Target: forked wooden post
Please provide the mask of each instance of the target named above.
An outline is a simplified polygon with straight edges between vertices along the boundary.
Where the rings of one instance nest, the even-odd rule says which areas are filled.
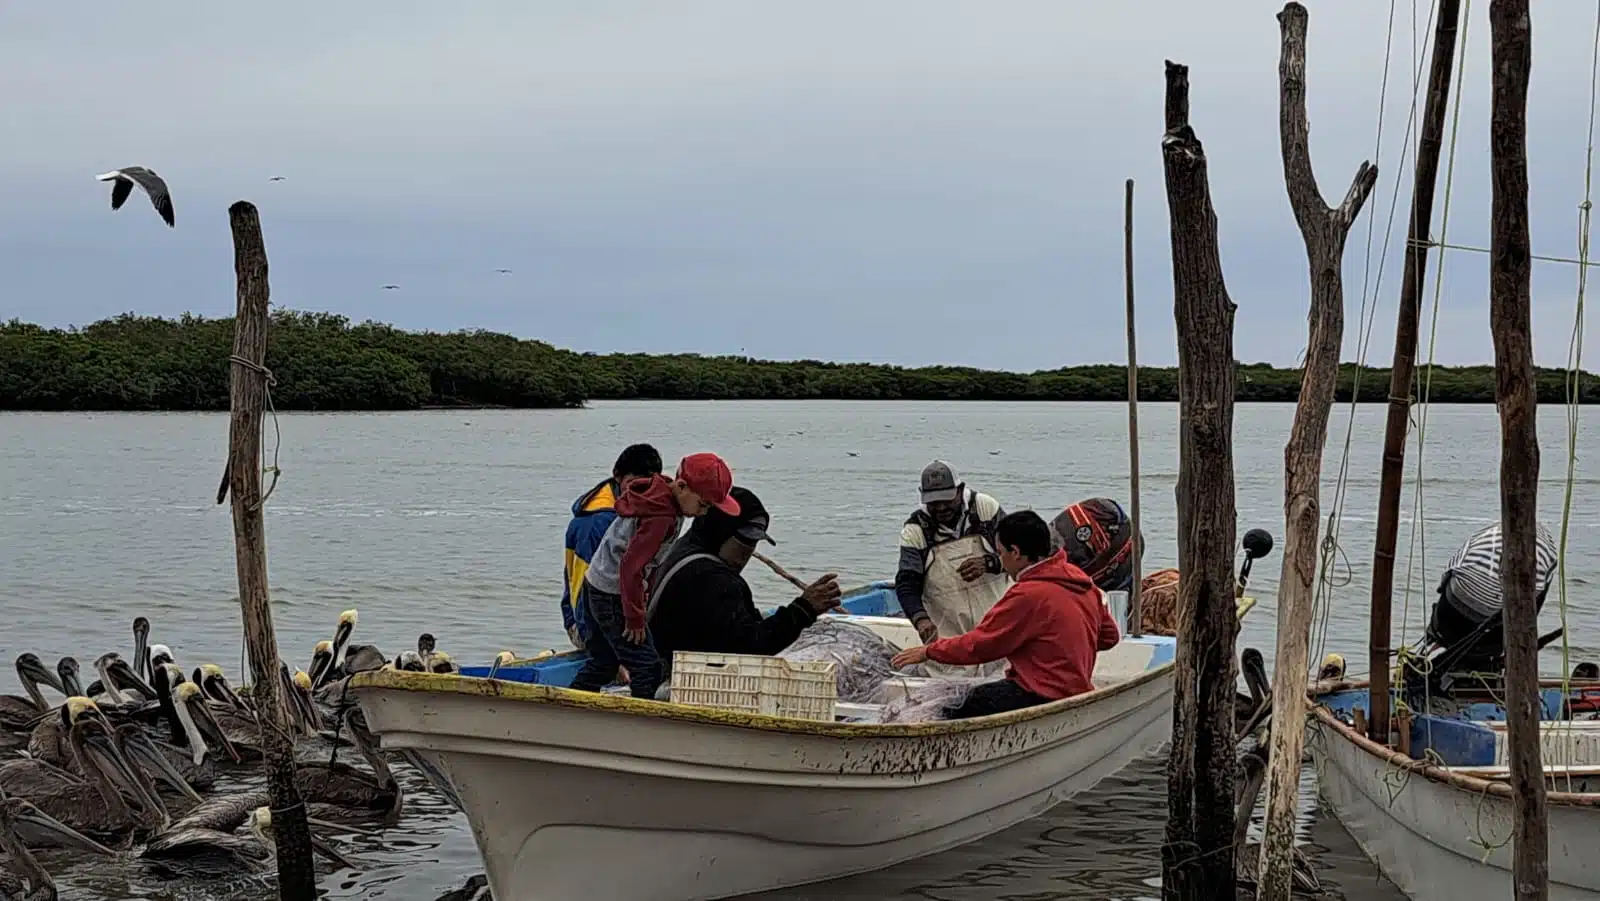
[[[1130,520],[1132,528],[1132,580],[1129,592],[1128,621],[1128,635],[1142,636],[1142,522],[1140,516],[1140,476],[1138,410],[1138,371],[1136,342],[1133,242],[1134,179],[1126,180],[1125,201],[1125,272],[1127,359],[1130,471]]]
[[[277,646],[268,591],[262,491],[262,426],[270,374],[265,367],[269,300],[268,265],[257,208],[242,200],[228,208],[235,252],[237,295],[234,344],[230,370],[231,421],[227,475],[235,537],[237,578],[255,702],[262,725],[261,738],[270,798],[280,897],[286,901],[313,901],[317,894],[307,813],[296,787],[292,736],[284,726]]]
[[[1363,161],[1342,203],[1334,209],[1324,202],[1311,164],[1305,90],[1307,11],[1299,2],[1289,2],[1278,15],[1281,33],[1280,84],[1280,140],[1288,197],[1307,250],[1310,280],[1309,335],[1301,386],[1290,436],[1284,450],[1285,538],[1278,594],[1277,640],[1273,684],[1273,723],[1267,785],[1267,807],[1258,873],[1258,898],[1268,901],[1288,901],[1292,888],[1294,827],[1298,804],[1306,703],[1309,635],[1313,611],[1313,586],[1317,576],[1321,467],[1338,377],[1344,322],[1342,267],[1347,235],[1376,182],[1377,170]]]
[[[1234,305],[1227,292],[1220,261],[1216,216],[1210,199],[1205,152],[1189,123],[1188,68],[1166,62],[1166,128],[1162,148],[1170,219],[1175,317],[1178,337],[1180,408],[1180,464],[1177,488],[1179,589],[1172,748],[1168,763],[1168,820],[1162,849],[1164,901],[1217,901],[1236,897],[1234,833],[1236,640],[1238,629],[1233,563],[1236,527],[1235,486],[1231,444],[1235,383],[1233,344]]]
[[[1544,901],[1548,896],[1548,842],[1547,803],[1541,756],[1537,645],[1537,492],[1540,463],[1531,328],[1531,252],[1528,214],[1527,99],[1531,65],[1531,26],[1528,0],[1491,0],[1490,9],[1492,52],[1492,98],[1490,128],[1492,207],[1490,278],[1490,315],[1496,363],[1496,396],[1502,431],[1501,485],[1503,628],[1506,653],[1505,702],[1509,734],[1507,741],[1514,814],[1512,876],[1513,898],[1517,901]]]

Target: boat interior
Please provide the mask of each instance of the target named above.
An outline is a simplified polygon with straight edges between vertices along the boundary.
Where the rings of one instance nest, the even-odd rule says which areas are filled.
[[[881,582],[851,592],[842,603],[842,612],[830,615],[866,626],[898,650],[919,642],[915,627],[901,614],[891,583]],[[1094,678],[1095,687],[1104,688],[1130,680],[1173,661],[1176,649],[1175,639],[1169,636],[1146,635],[1137,637],[1125,637],[1117,646],[1098,655]],[[537,656],[497,667],[462,666],[461,675],[470,678],[493,678],[510,681],[557,686],[568,686],[586,657],[580,651],[558,653],[547,651]],[[871,719],[883,705],[840,703],[835,706],[836,718],[845,721]],[[893,681],[904,692],[933,680],[906,677]],[[608,691],[626,693],[626,686],[612,686]]]

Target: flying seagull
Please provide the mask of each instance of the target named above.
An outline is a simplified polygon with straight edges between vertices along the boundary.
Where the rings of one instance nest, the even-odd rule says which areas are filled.
[[[382,286],[382,290],[397,290],[400,286],[393,284],[387,284]]]
[[[494,271],[503,274],[508,274],[512,272],[512,270],[508,268],[499,268]]]
[[[97,180],[113,182],[112,209],[119,210],[130,195],[134,185],[138,184],[147,194],[156,210],[169,227],[175,227],[174,210],[166,183],[154,172],[144,167],[131,166],[96,176]]]
[[[274,176],[269,178],[269,181],[276,182],[280,182],[285,180],[285,176]]]

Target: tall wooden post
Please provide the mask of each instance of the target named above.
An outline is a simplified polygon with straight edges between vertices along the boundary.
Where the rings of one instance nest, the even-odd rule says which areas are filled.
[[[1138,406],[1138,372],[1136,339],[1133,245],[1134,179],[1125,181],[1125,276],[1127,351],[1127,365],[1130,471],[1130,519],[1132,527],[1132,580],[1129,593],[1128,633],[1133,636],[1142,635],[1142,522],[1140,514],[1140,480]]]
[[[1390,732],[1390,643],[1393,583],[1403,474],[1420,319],[1420,301],[1427,271],[1431,223],[1446,111],[1455,57],[1461,0],[1440,0],[1425,104],[1420,129],[1391,375],[1380,482],[1370,597],[1368,734],[1371,739],[1387,746]]]
[[[1284,451],[1285,483],[1285,536],[1278,596],[1277,638],[1273,685],[1273,721],[1283,726],[1271,731],[1267,808],[1258,875],[1258,897],[1270,901],[1288,901],[1292,887],[1293,845],[1303,747],[1308,647],[1318,563],[1321,466],[1337,381],[1344,324],[1342,265],[1347,236],[1377,180],[1377,168],[1363,161],[1339,208],[1328,207],[1318,187],[1310,158],[1305,86],[1307,11],[1299,2],[1289,2],[1278,15],[1281,33],[1280,84],[1280,142],[1288,197],[1307,250],[1310,280],[1310,325],[1302,381],[1291,432]]]
[[[1513,898],[1519,901],[1544,901],[1548,896],[1548,832],[1546,792],[1541,762],[1537,646],[1537,492],[1540,461],[1531,330],[1531,255],[1528,213],[1527,98],[1531,64],[1531,26],[1528,0],[1491,0],[1490,11],[1492,50],[1492,99],[1490,129],[1492,204],[1490,279],[1490,314],[1496,363],[1496,396],[1502,431],[1501,485],[1503,628],[1506,653],[1506,698],[1510,783],[1513,793]]]
[[[1210,199],[1205,152],[1189,123],[1188,68],[1166,62],[1166,133],[1161,142],[1170,218],[1175,316],[1179,343],[1180,465],[1177,487],[1179,589],[1172,748],[1168,764],[1169,814],[1163,851],[1163,898],[1167,901],[1214,901],[1236,897],[1234,833],[1234,740],[1235,648],[1238,626],[1232,565],[1236,531],[1235,486],[1231,445],[1235,384],[1233,345],[1234,305],[1227,292],[1220,261],[1216,216]]]
[[[265,367],[269,298],[268,265],[257,208],[242,200],[228,208],[236,259],[237,303],[230,383],[231,411],[227,485],[231,496],[240,602],[266,769],[276,848],[280,897],[286,901],[311,901],[317,896],[307,812],[296,788],[292,737],[286,728],[280,686],[278,653],[269,599],[262,501],[262,425],[269,375]]]

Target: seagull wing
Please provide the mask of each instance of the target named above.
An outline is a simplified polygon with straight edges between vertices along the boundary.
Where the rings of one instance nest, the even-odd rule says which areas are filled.
[[[130,194],[134,184],[131,180],[119,176],[113,180],[113,190],[111,198],[111,206],[114,211],[119,209],[125,202]]]
[[[161,218],[172,228],[175,224],[174,209],[167,186],[163,179],[152,171],[142,167],[130,167],[121,170],[122,174],[136,182],[144,189]]]

